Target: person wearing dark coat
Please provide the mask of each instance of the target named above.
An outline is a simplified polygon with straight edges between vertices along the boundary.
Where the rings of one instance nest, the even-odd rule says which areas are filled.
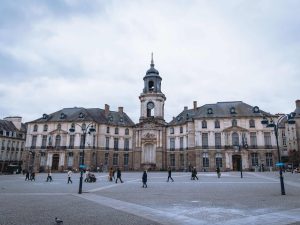
[[[145,188],[143,187],[147,188],[147,174],[146,170],[144,170],[142,178],[143,186],[141,187]]]
[[[173,178],[171,176],[171,167],[169,167],[168,170],[168,176],[167,181],[168,183],[170,178],[172,181],[173,182],[174,182]]]
[[[29,172],[27,170],[26,174],[25,181],[30,179],[29,176]]]
[[[218,166],[216,170],[218,178],[220,178],[221,174],[220,169]]]
[[[196,167],[195,166],[192,170],[192,180],[195,180],[195,178],[198,180]]]
[[[117,178],[115,182],[117,183],[117,182],[119,178],[122,184],[123,182],[121,178],[121,171],[118,167],[117,169]]]

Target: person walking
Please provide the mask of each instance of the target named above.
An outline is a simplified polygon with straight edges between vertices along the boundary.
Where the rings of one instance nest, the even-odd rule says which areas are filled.
[[[35,182],[35,172],[31,172],[30,179],[32,182],[34,180]]]
[[[197,176],[197,171],[195,166],[192,171],[192,177],[194,181],[196,177],[197,180],[199,180]]]
[[[142,178],[143,186],[141,187],[146,188],[147,188],[147,174],[146,170],[144,170]]]
[[[173,178],[171,176],[171,167],[168,167],[168,176],[167,181],[168,183],[170,178],[172,181],[173,182],[174,182]]]
[[[52,182],[52,174],[50,170],[48,173],[48,174],[46,182],[48,182],[48,181]]]
[[[30,179],[29,176],[29,171],[26,171],[26,174],[25,181]]]
[[[120,168],[117,168],[117,178],[115,182],[117,183],[117,182],[119,178],[122,184],[123,182],[121,178],[121,172]]]
[[[111,167],[109,171],[109,178],[108,176],[109,181],[112,181],[113,173],[113,168]]]
[[[68,183],[67,181],[68,185],[70,181],[72,185],[71,175],[72,177],[72,171],[70,169],[67,174],[68,176]]]
[[[84,182],[89,182],[89,171],[87,169],[85,172],[85,178]]]
[[[220,169],[218,166],[216,170],[218,178],[220,178],[221,174]]]

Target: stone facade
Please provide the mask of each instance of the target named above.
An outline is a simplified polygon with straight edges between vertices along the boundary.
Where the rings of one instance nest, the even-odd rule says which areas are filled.
[[[0,155],[0,173],[12,172],[12,168],[8,167],[17,166],[21,166],[23,161],[23,154],[25,147],[26,129],[25,124],[22,123],[22,117],[7,117],[0,121],[0,142],[1,146]]]
[[[140,103],[140,114],[139,123],[135,124],[123,111],[123,107],[119,107],[118,111],[111,111],[109,105],[105,105],[104,109],[66,108],[54,113],[47,115],[28,123],[26,149],[29,156],[25,156],[25,162],[24,167],[29,167],[32,162],[36,171],[49,169],[61,171],[69,168],[78,169],[82,163],[92,170],[100,169],[106,170],[111,167],[119,167],[123,170],[140,170],[144,169],[159,170],[165,170],[170,166],[175,170],[186,171],[194,167],[202,171],[215,171],[216,167],[220,167],[222,171],[240,170],[241,166],[244,170],[275,169],[275,164],[278,160],[275,135],[273,130],[262,125],[261,121],[264,115],[276,120],[278,116],[265,112],[258,107],[249,105],[240,101],[228,102],[220,102],[213,104],[208,104],[198,107],[195,100],[192,110],[185,106],[182,112],[168,123],[164,120],[164,107],[166,98],[162,91],[161,83],[162,79],[156,69],[152,58],[150,68],[144,77],[144,88],[139,97]]]

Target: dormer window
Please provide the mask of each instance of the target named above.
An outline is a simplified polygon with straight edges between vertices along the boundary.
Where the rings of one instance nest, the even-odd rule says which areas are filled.
[[[79,114],[79,118],[84,118],[84,115],[81,111]]]
[[[213,114],[213,109],[212,108],[208,108],[207,110],[207,114]]]
[[[66,118],[66,114],[62,113],[60,115],[60,119],[65,119]]]
[[[235,107],[231,107],[230,110],[230,114],[236,114],[236,112]]]
[[[108,120],[109,118],[109,122],[112,122],[113,121],[113,117],[111,116],[109,116]]]
[[[48,117],[48,115],[47,114],[43,114],[43,119],[47,119]]]
[[[39,125],[35,124],[33,130],[35,132],[39,131],[38,130],[38,126]]]
[[[180,116],[179,116],[177,117],[177,121],[179,121],[183,118]]]
[[[124,121],[123,118],[121,118],[118,120],[122,123]]]
[[[254,106],[256,107],[253,107],[253,112],[255,113],[259,113],[260,111],[258,106]]]

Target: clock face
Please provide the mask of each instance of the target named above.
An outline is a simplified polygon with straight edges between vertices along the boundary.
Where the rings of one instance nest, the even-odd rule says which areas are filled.
[[[154,103],[152,102],[148,102],[147,107],[149,109],[153,109],[154,107]]]

